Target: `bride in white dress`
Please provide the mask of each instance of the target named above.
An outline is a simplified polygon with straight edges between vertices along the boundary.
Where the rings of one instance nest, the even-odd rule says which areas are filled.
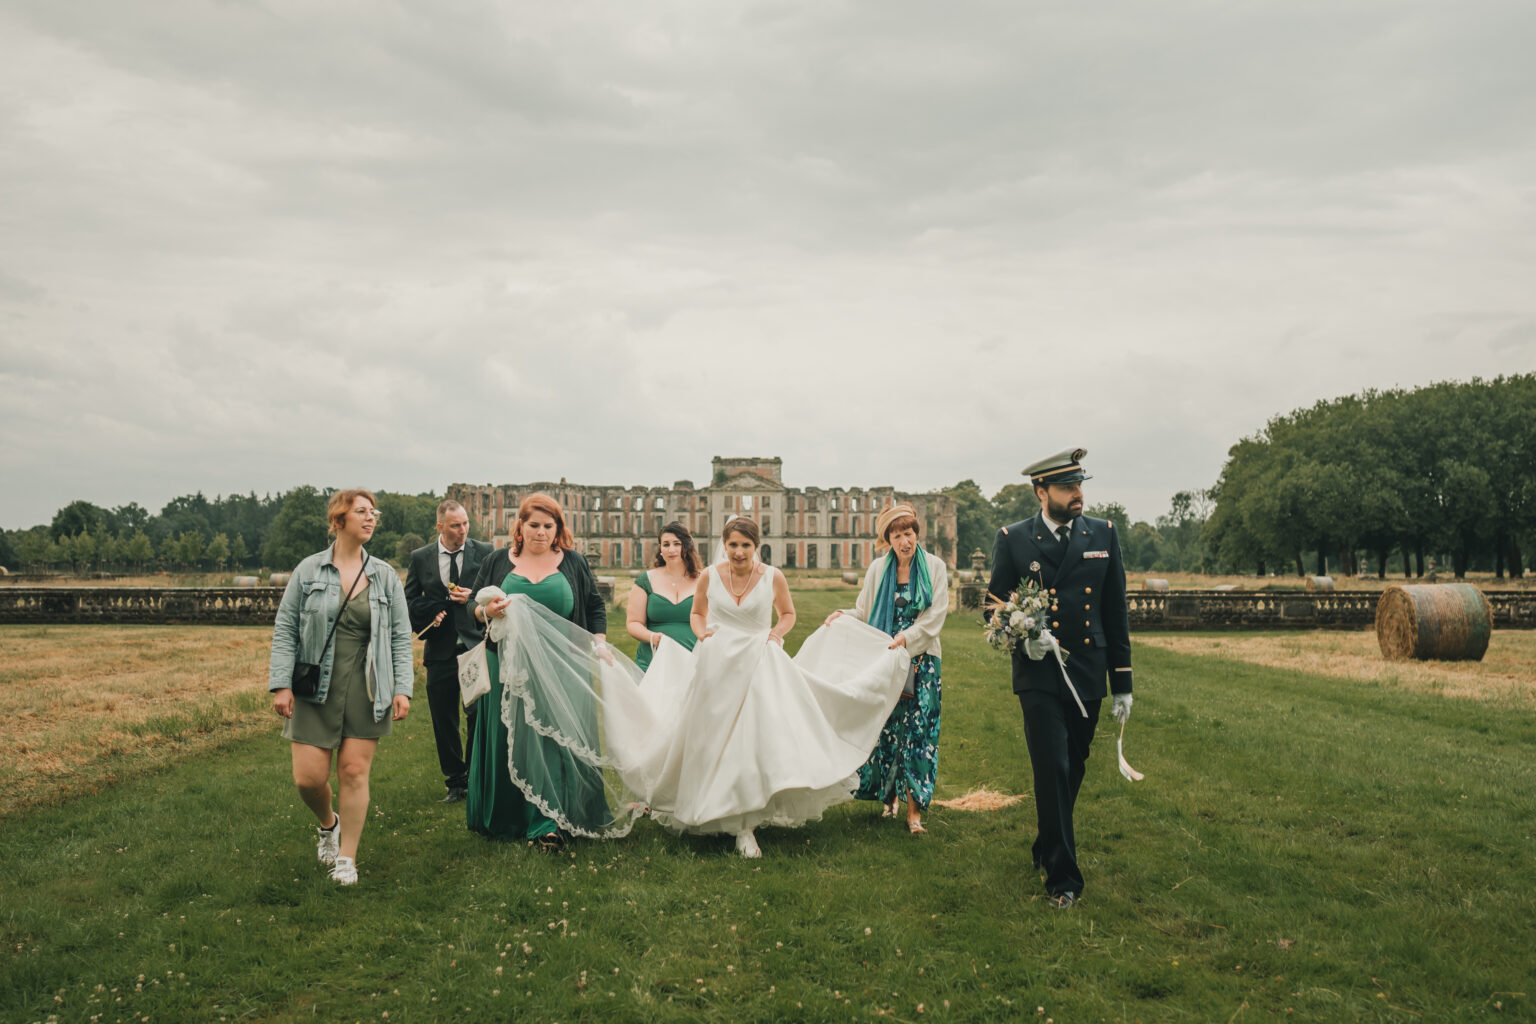
[[[755,522],[737,518],[725,527],[725,560],[709,568],[697,583],[691,625],[701,641],[692,651],[664,636],[644,677],[631,662],[609,650],[601,637],[588,634],[523,595],[512,596],[489,630],[499,645],[504,719],[510,729],[516,718],[558,747],[559,759],[550,760],[547,746],[508,747],[508,777],[541,812],[570,834],[618,839],[648,807],[651,818],[680,832],[732,834],[743,857],[761,857],[753,829],[763,825],[795,826],[819,818],[829,806],[852,799],[858,775],[900,695],[910,661],[903,649],[891,649],[889,635],[850,616],[841,616],[810,635],[792,660],[782,648],[783,638],[795,624],[794,606],[783,574],[755,558],[760,533]],[[493,586],[476,597],[482,601],[506,597]]]
[[[877,742],[882,725],[899,698],[909,662],[903,651],[890,649],[887,635],[846,616],[816,631],[792,660],[781,647],[796,619],[784,574],[756,560],[759,532],[754,521],[737,518],[724,529],[725,561],[710,567],[697,584],[691,625],[702,640],[691,654],[675,642],[663,641],[640,689],[652,721],[673,723],[624,778],[647,802],[653,819],[679,831],[732,834],[743,857],[762,856],[752,830],[763,825],[795,826],[820,817],[826,808],[852,798],[858,771]]]

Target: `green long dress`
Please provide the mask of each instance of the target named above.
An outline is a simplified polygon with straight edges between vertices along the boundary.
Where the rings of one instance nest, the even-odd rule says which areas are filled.
[[[697,639],[693,632],[690,621],[693,598],[691,594],[680,602],[675,603],[653,591],[648,572],[642,572],[636,583],[648,595],[645,612],[645,627],[671,638],[690,650],[694,647]],[[648,667],[653,655],[653,649],[649,643],[641,643],[634,662],[643,673]]]
[[[509,773],[509,747],[516,746],[530,755],[522,760],[537,762],[542,778],[531,780],[536,792],[547,792],[556,804],[584,823],[600,825],[610,817],[605,803],[591,794],[602,792],[600,779],[593,780],[594,770],[573,760],[558,744],[530,728],[523,716],[521,698],[514,698],[511,713],[513,728],[509,731],[502,718],[503,690],[497,653],[487,652],[491,690],[478,702],[478,720],[470,758],[466,812],[468,828],[497,839],[532,840],[558,832],[558,824],[540,811],[513,782]],[[507,594],[522,594],[563,618],[570,618],[574,605],[574,594],[565,575],[557,571],[535,584],[510,571],[500,585]]]

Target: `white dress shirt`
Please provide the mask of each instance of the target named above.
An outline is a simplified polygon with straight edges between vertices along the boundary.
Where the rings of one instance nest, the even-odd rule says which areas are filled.
[[[467,545],[452,553],[445,546],[440,539],[437,546],[439,555],[439,575],[445,589],[450,587],[450,554],[459,554],[460,586],[468,586],[464,579],[465,569],[464,558]]]

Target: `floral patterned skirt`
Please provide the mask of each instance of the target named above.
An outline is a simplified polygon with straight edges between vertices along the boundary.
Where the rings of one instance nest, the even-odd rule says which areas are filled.
[[[926,809],[931,800],[936,776],[941,701],[940,658],[925,654],[916,658],[915,698],[899,700],[883,728],[876,748],[858,774],[860,783],[855,798],[888,803],[909,796],[921,808]]]

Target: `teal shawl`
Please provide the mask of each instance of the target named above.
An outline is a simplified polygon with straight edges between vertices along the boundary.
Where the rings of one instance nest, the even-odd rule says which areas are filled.
[[[894,599],[897,582],[897,557],[892,550],[887,556],[870,613],[869,624],[890,635],[895,635],[896,608]],[[924,549],[919,545],[914,552],[910,568],[909,581],[912,587],[912,604],[915,611],[920,612],[931,606],[933,599],[931,582]]]

